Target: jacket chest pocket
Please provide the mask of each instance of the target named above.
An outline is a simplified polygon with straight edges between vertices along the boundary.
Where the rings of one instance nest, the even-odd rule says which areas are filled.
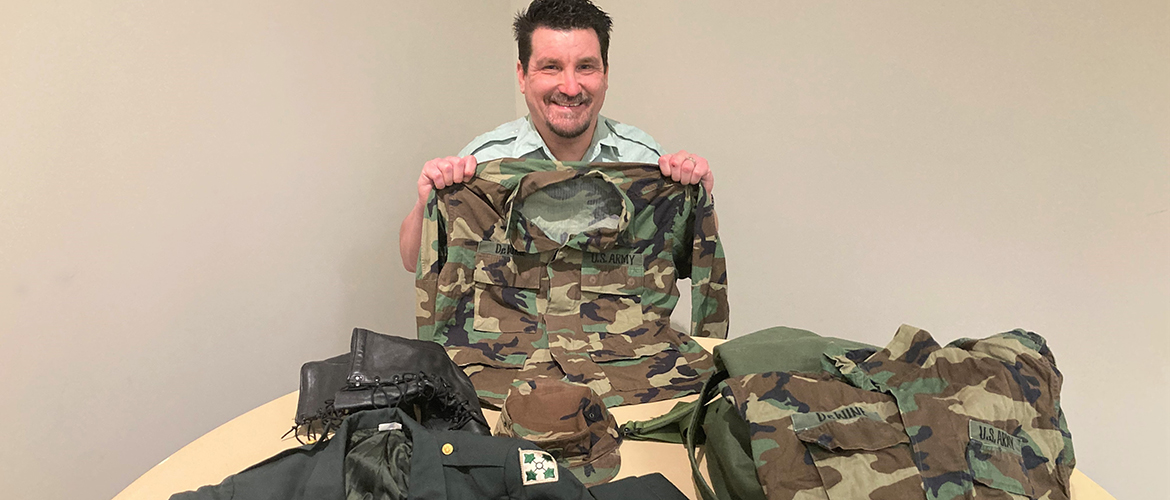
[[[900,500],[904,499],[925,498],[920,474],[914,463],[908,435],[901,427],[887,422],[862,407],[854,406],[834,411],[796,414],[792,420],[794,432],[811,456],[828,498],[834,500],[861,498]]]
[[[595,253],[585,252],[582,257],[580,288],[581,292],[581,306],[580,310],[583,332],[624,333],[639,327],[644,323],[641,301],[645,280],[644,256],[630,251],[614,251]]]
[[[475,284],[473,330],[485,332],[504,332],[536,334],[540,311],[538,298],[543,268],[537,255],[529,254],[511,253],[507,246],[491,242],[481,242],[475,258],[474,280]]]
[[[1029,498],[1035,498],[1033,488],[1024,458],[1024,452],[1028,445],[1028,440],[1022,437],[1014,436],[992,425],[972,419],[969,423],[969,439],[966,452],[971,475],[976,484]],[[1036,458],[1036,453],[1030,453]]]

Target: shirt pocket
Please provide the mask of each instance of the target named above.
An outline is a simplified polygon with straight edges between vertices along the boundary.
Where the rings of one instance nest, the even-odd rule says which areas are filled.
[[[506,397],[510,386],[524,367],[532,350],[533,336],[522,333],[480,333],[467,345],[451,345],[446,347],[447,354],[469,379],[474,386],[481,401],[496,407],[501,405]]]
[[[968,465],[973,479],[978,485],[1029,498],[1034,498],[1034,491],[1023,457],[1023,450],[1027,445],[1027,438],[1014,436],[990,424],[972,419],[969,423],[969,439],[966,452]]]
[[[852,406],[829,412],[800,413],[793,416],[793,430],[808,452],[822,481],[827,497],[831,500],[866,498],[872,500],[925,498],[920,473],[914,463],[909,438],[902,427],[882,420],[877,415],[859,406]]]
[[[647,323],[647,329],[640,329],[631,334],[619,334],[601,333],[591,338],[589,356],[596,362],[601,363],[613,361],[624,361],[624,359],[635,359],[658,354],[662,352],[679,350],[680,340],[674,330],[668,328],[661,322]]]
[[[637,390],[652,387],[666,387],[678,383],[680,379],[691,383],[696,375],[687,367],[677,368],[686,362],[685,355],[679,349],[680,340],[677,333],[670,329],[666,320],[645,323],[643,327],[627,333],[590,333],[588,357],[604,371],[611,385],[617,390]],[[662,370],[664,366],[672,369]]]
[[[455,364],[465,369],[477,365],[494,368],[509,369],[521,369],[528,357],[528,352],[531,348],[526,349],[520,334],[503,334],[494,338],[464,346],[446,346],[446,352]]]
[[[582,330],[588,333],[624,333],[641,327],[644,323],[641,296],[644,291],[644,256],[631,251],[587,252],[582,255],[581,278],[581,305],[580,310]]]
[[[474,314],[473,329],[480,332],[537,334],[539,317],[538,297],[543,268],[537,256],[532,254],[507,253],[506,246],[490,242],[482,242],[475,256],[474,283]]]

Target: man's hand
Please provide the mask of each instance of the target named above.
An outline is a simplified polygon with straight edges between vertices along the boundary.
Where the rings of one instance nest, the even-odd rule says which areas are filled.
[[[425,163],[418,181],[418,193],[420,201],[424,203],[432,189],[442,189],[448,186],[471,179],[475,174],[477,162],[474,156],[469,155],[465,157],[454,157],[436,158]]]
[[[664,155],[659,158],[658,162],[663,175],[684,184],[694,184],[701,181],[708,194],[712,192],[714,184],[714,177],[705,158],[682,150],[677,153]]]
[[[424,206],[431,191],[469,180],[475,175],[477,162],[474,156],[469,155],[465,157],[455,157],[437,158],[425,163],[417,183],[419,199],[401,225],[399,234],[400,252],[404,268],[411,272],[415,271],[421,240]]]

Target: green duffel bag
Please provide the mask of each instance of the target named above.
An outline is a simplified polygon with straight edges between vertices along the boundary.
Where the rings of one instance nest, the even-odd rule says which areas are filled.
[[[751,451],[748,425],[730,403],[720,396],[724,379],[756,373],[777,372],[836,372],[823,353],[834,344],[846,351],[862,350],[876,353],[876,346],[838,338],[822,337],[810,331],[783,327],[773,327],[749,334],[714,347],[715,373],[705,383],[697,401],[677,404],[670,412],[650,420],[625,423],[621,428],[625,439],[660,441],[686,445],[696,489],[704,500],[730,499],[764,500],[765,496],[756,474],[756,467]],[[695,454],[697,445],[703,445],[711,485],[702,477]]]

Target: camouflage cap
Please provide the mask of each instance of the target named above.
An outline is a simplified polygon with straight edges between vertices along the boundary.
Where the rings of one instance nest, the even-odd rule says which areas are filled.
[[[587,386],[552,378],[539,378],[534,380],[517,382],[511,389],[503,405],[493,434],[526,439],[549,452],[560,465],[568,469],[586,486],[608,482],[617,475],[620,465],[619,443],[620,437],[615,420],[597,394]]]

